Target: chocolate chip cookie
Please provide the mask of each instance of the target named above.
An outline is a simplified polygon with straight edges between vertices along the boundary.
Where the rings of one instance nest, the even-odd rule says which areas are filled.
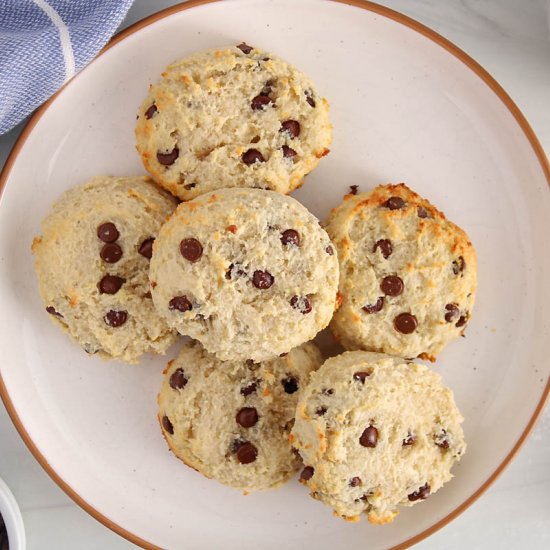
[[[465,232],[450,221],[432,205],[403,184],[378,186],[372,192],[346,196],[343,204],[334,209],[329,219],[327,230],[337,249],[340,263],[340,279],[339,290],[342,302],[331,323],[331,330],[347,349],[362,349],[387,353],[410,358],[419,357],[433,361],[446,344],[463,333],[472,313],[477,281],[475,251]]]
[[[452,477],[450,469],[466,450],[461,426],[462,418],[454,402],[452,391],[443,386],[440,376],[423,365],[372,352],[354,351],[327,360],[318,371],[312,374],[310,382],[299,399],[291,441],[298,450],[306,466],[299,479],[310,489],[311,496],[332,507],[337,515],[356,522],[364,512],[371,523],[381,524],[391,522],[398,512],[398,506],[411,506],[433,494]]]
[[[274,192],[256,189],[232,188],[211,192],[181,204],[159,233],[150,269],[151,291],[157,311],[179,332],[199,340],[207,350],[223,360],[266,360],[285,352],[311,339],[328,324],[334,311],[338,281],[338,262],[327,233],[320,227],[316,218],[294,199]]]
[[[224,49],[200,52],[170,65],[162,74],[161,80],[150,88],[148,95],[140,108],[136,128],[137,149],[147,170],[158,183],[180,198],[186,200],[221,187],[257,187],[287,193],[300,186],[304,178],[327,152],[332,138],[332,129],[328,116],[328,102],[319,95],[310,79],[288,63],[258,48],[242,44]]]
[[[275,487],[287,481],[301,466],[300,458],[292,451],[288,438],[293,424],[296,403],[309,379],[309,373],[320,366],[322,359],[319,350],[311,343],[295,348],[283,357],[259,363],[248,361],[223,362],[207,352],[198,342],[189,342],[184,346],[176,360],[169,362],[159,396],[159,421],[165,438],[174,454],[189,466],[206,476],[227,485],[249,491]]]
[[[88,353],[135,363],[142,354],[150,351],[163,353],[174,340],[174,333],[156,312],[152,302],[148,279],[149,264],[152,256],[152,245],[161,226],[176,207],[176,200],[151,182],[148,178],[136,177],[121,178],[109,177],[98,177],[85,184],[66,191],[56,203],[42,224],[43,233],[33,241],[33,249],[40,291],[50,318],[66,331]]]

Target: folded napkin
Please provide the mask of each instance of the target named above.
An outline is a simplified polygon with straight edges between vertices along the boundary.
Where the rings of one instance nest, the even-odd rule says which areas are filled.
[[[5,133],[28,115],[92,60],[111,37],[125,16],[133,0],[0,0],[0,134]]]

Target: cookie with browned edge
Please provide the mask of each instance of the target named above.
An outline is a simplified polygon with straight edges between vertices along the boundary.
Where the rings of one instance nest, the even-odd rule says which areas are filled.
[[[104,176],[95,178],[84,184],[70,189],[61,196],[42,223],[42,235],[34,239],[33,248],[40,291],[47,311],[54,322],[68,333],[87,353],[134,363],[146,352],[164,353],[175,338],[175,334],[154,308],[149,287],[148,275],[154,240],[161,226],[176,207],[175,199],[155,185],[149,178],[137,177],[120,178]]]
[[[411,506],[427,498],[452,478],[451,469],[464,453],[466,448],[461,424],[463,419],[455,404],[452,392],[443,385],[441,377],[423,365],[372,352],[354,351],[329,359],[311,376],[311,380],[300,396],[291,440],[306,465],[300,479],[309,488],[311,495],[334,509],[336,515],[355,522],[365,513],[371,523],[380,524],[391,522],[401,506]]]
[[[332,211],[326,228],[337,249],[340,266],[339,288],[341,304],[330,325],[334,334],[347,349],[360,349],[382,352],[409,358],[419,357],[433,361],[446,344],[463,333],[472,313],[477,282],[475,251],[466,233],[428,202],[403,184],[379,186],[369,193],[347,195],[343,203]]]
[[[266,360],[285,352],[311,339],[330,322],[335,306],[338,281],[338,263],[328,235],[319,225],[317,219],[295,199],[271,191],[241,188],[230,188],[211,192],[181,204],[161,230],[155,243],[150,272],[152,297],[158,312],[179,332],[199,340],[207,350],[223,360]]]
[[[254,187],[272,190],[286,194],[301,185],[305,176],[315,168],[321,158],[327,154],[332,137],[332,128],[328,116],[328,103],[317,91],[312,81],[289,63],[261,49],[241,44],[222,49],[199,52],[172,64],[163,72],[160,81],[150,87],[148,95],[140,108],[135,131],[138,151],[147,170],[158,183],[180,198],[186,200],[222,187]]]
[[[301,461],[293,451],[288,439],[294,420],[296,404],[309,379],[310,372],[318,368],[322,361],[320,351],[310,342],[292,350],[286,356],[259,363],[251,361],[235,361],[223,362],[207,352],[198,342],[189,342],[182,349],[178,357],[168,363],[159,397],[159,420],[165,438],[174,454],[189,466],[206,476],[227,485],[249,491],[275,487],[287,481],[301,466]]]

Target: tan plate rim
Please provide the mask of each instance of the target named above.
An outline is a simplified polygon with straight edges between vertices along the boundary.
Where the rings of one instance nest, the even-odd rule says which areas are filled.
[[[538,139],[521,111],[501,86],[480,64],[451,42],[426,26],[409,17],[391,9],[366,0],[331,0],[368,10],[407,26],[436,43],[461,61],[469,68],[491,89],[507,108],[515,119],[525,135],[533,150],[550,187],[550,164]],[[162,550],[120,526],[91,506],[58,475],[39,450],[24,427],[9,396],[5,385],[0,374],[0,394],[8,413],[25,444],[46,472],[71,499],[102,524],[133,543],[147,549]],[[530,419],[516,443],[501,463],[482,485],[467,499],[446,516],[422,532],[391,548],[391,550],[402,550],[419,542],[443,527],[472,505],[493,483],[515,456],[532,430],[543,409],[550,392],[550,376],[542,395]],[[111,40],[99,54],[101,55],[122,40],[159,20],[184,10],[223,0],[190,0],[190,1],[167,8],[137,22],[116,35]],[[15,143],[0,174],[0,195],[22,147],[36,124],[64,88],[64,86],[33,114]]]

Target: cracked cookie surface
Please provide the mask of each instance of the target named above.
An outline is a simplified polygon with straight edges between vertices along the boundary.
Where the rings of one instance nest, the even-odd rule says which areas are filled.
[[[255,187],[277,191],[285,194],[300,186],[304,178],[327,152],[333,135],[328,116],[328,102],[319,95],[310,79],[291,65],[267,52],[242,44],[225,49],[200,52],[172,64],[164,71],[158,84],[151,86],[148,96],[140,108],[136,128],[137,149],[146,168],[158,183],[180,198],[186,200],[221,187]]]
[[[371,523],[381,524],[391,522],[398,512],[398,506],[411,506],[433,494],[452,477],[450,470],[466,450],[461,423],[463,419],[455,404],[452,392],[442,384],[441,377],[423,365],[379,353],[352,351],[329,359],[314,373],[299,399],[291,440],[306,465],[300,479],[309,489],[312,496],[333,508],[337,515],[356,522],[364,512]]]
[[[293,198],[270,191],[255,189],[233,188],[214,191],[180,204],[173,216],[162,228],[154,245],[155,251],[150,268],[151,290],[156,310],[180,333],[199,340],[207,350],[223,360],[251,359],[258,361],[272,358],[310,340],[329,323],[334,311],[338,281],[338,262],[328,235],[320,226],[317,219]]]
[[[164,436],[171,450],[186,464],[206,476],[227,485],[249,491],[271,488],[286,482],[301,466],[301,461],[292,449],[288,437],[293,424],[297,400],[309,379],[310,372],[318,368],[322,362],[321,352],[310,342],[292,350],[286,356],[259,363],[251,361],[222,362],[208,352],[197,342],[189,342],[184,346],[176,359],[168,363],[159,397],[159,421]]]
[[[42,235],[33,241],[33,250],[40,291],[51,319],[64,330],[88,353],[135,363],[146,352],[164,353],[175,338],[175,334],[155,311],[149,290],[148,274],[153,242],[161,226],[176,207],[176,200],[166,192],[154,185],[149,178],[137,177],[121,178],[102,176],[66,191],[52,207],[50,213],[42,222]]]
[[[447,343],[463,334],[472,313],[477,283],[475,251],[465,232],[450,221],[432,205],[403,184],[395,185],[380,185],[370,192],[346,196],[343,203],[332,211],[326,229],[337,249],[340,266],[339,290],[342,302],[330,325],[332,331],[346,349],[363,349],[412,358],[419,357],[433,361]]]

